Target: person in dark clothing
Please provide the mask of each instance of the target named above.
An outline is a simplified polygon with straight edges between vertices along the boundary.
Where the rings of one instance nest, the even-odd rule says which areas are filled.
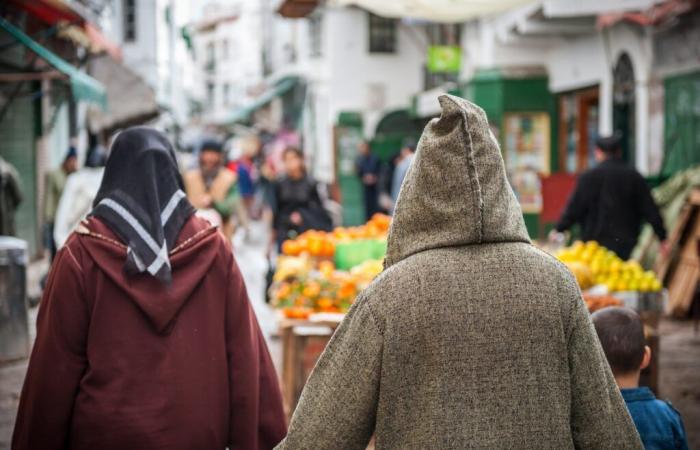
[[[381,167],[379,159],[372,153],[368,142],[364,141],[358,147],[360,157],[357,159],[357,173],[362,183],[363,187],[364,201],[366,217],[368,220],[376,213],[380,211],[379,204],[379,179]]]
[[[301,233],[309,229],[330,231],[332,227],[332,222],[329,215],[325,209],[318,191],[318,184],[306,173],[302,152],[294,147],[288,147],[283,154],[283,159],[286,175],[274,183],[273,190],[274,195],[273,208],[273,222],[278,245],[290,237],[290,233]]]
[[[564,212],[555,228],[556,232],[561,233],[578,223],[581,227],[581,239],[586,240],[595,240],[624,259],[628,259],[636,244],[643,220],[649,221],[662,244],[662,252],[667,252],[666,230],[658,208],[643,177],[620,158],[620,138],[616,136],[597,139],[596,158],[599,162],[598,166],[583,173],[580,177]]]
[[[19,404],[11,448],[15,450],[225,450],[270,450],[286,436],[286,422],[277,376],[229,242],[209,222],[196,216],[186,196],[172,146],[162,133],[142,126],[123,130],[115,140],[91,214],[78,227],[55,257],[37,318],[37,334]]]

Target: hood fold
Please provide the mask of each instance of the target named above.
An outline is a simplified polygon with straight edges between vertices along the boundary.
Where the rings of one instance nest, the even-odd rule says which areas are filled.
[[[420,139],[415,157],[402,185],[388,239],[388,248],[385,264],[387,268],[413,254],[435,248],[503,242],[530,242],[520,207],[508,181],[500,149],[491,131],[484,111],[473,103],[452,95],[441,95],[439,101],[442,109],[441,116],[427,125]]]
[[[145,315],[158,334],[167,334],[171,331],[178,314],[207,273],[215,261],[220,249],[219,240],[216,229],[197,217],[192,217],[183,228],[176,247],[170,254],[172,273],[172,283],[169,287],[148,274],[127,274],[124,269],[124,260],[126,256],[127,248],[105,224],[94,218],[87,221],[78,233],[86,236],[82,240],[84,247],[93,260],[109,279],[122,289],[124,293]]]

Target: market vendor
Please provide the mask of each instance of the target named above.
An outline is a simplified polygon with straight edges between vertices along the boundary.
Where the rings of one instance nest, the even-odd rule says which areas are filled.
[[[274,194],[273,215],[274,228],[278,245],[283,241],[307,230],[315,230],[330,231],[332,227],[332,222],[319,193],[319,187],[317,182],[307,174],[302,151],[295,147],[287,147],[283,153],[283,159],[285,171],[285,175],[275,183],[273,190]]]
[[[621,158],[620,136],[615,135],[608,137],[599,137],[596,142],[595,156],[599,164],[581,175],[564,212],[550,237],[554,239],[555,233],[562,233],[578,223],[581,228],[581,239],[585,241],[593,240],[613,251],[623,259],[628,259],[637,242],[643,220],[649,222],[660,240],[662,253],[667,252],[666,230],[658,208],[644,179],[635,169],[627,165]]]

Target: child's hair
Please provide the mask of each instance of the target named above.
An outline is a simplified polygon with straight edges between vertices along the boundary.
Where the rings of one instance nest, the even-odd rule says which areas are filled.
[[[592,320],[607,359],[614,375],[627,375],[639,371],[644,357],[645,349],[645,341],[643,325],[637,313],[629,308],[617,307],[607,307],[592,314]]]

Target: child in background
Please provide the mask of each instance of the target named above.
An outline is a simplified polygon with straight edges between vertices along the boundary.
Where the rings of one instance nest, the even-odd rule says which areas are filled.
[[[647,450],[688,449],[684,427],[679,413],[668,402],[657,400],[649,387],[639,387],[640,372],[649,365],[651,358],[651,349],[645,345],[645,341],[643,325],[638,315],[631,309],[619,307],[608,307],[593,313],[592,320],[601,344],[619,388],[644,445]]]

